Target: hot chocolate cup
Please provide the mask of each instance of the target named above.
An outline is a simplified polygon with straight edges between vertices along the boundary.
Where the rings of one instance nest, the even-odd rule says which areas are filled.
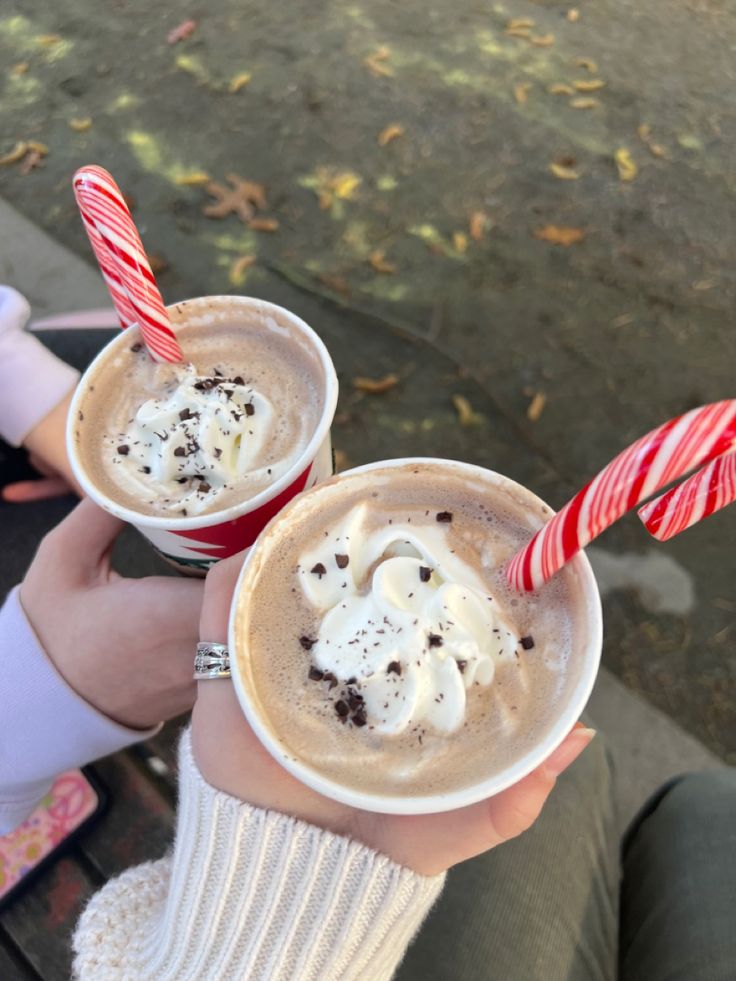
[[[114,337],[91,363],[81,379],[71,403],[67,426],[67,449],[73,471],[84,492],[105,510],[134,526],[163,558],[184,574],[203,575],[212,564],[251,547],[266,524],[297,494],[331,475],[333,471],[330,429],[336,406],[338,386],[334,367],[324,343],[305,322],[286,309],[259,299],[235,296],[213,296],[186,300],[167,307],[172,326],[212,330],[225,320],[243,330],[243,362],[247,365],[249,332],[269,330],[292,333],[312,354],[318,366],[321,410],[312,434],[303,450],[285,472],[258,493],[218,510],[185,516],[153,515],[118,502],[94,478],[80,451],[82,446],[84,409],[89,411],[90,388],[102,366],[124,351],[142,343],[138,325],[132,325]]]
[[[494,495],[508,495],[520,506],[529,538],[554,512],[529,490],[498,473],[463,463],[436,459],[406,458],[375,463],[348,471],[296,499],[267,526],[241,569],[232,604],[229,629],[229,642],[234,688],[247,720],[266,749],[289,772],[317,792],[348,805],[377,813],[416,814],[454,810],[494,795],[516,783],[537,767],[558,747],[579,718],[589,698],[599,667],[602,642],[602,622],[600,598],[595,578],[586,556],[581,552],[570,563],[566,574],[574,584],[576,637],[570,663],[569,683],[554,704],[553,714],[537,736],[520,743],[520,753],[499,768],[489,766],[488,774],[454,789],[408,795],[361,789],[352,781],[336,779],[304,759],[276,733],[273,718],[269,718],[254,675],[253,644],[249,643],[253,597],[257,595],[257,584],[271,560],[288,541],[294,541],[305,516],[319,515],[353,475],[364,475],[375,498],[386,485],[387,474],[374,474],[380,470],[389,471],[429,465],[482,489],[487,510],[492,511]],[[352,765],[347,747],[345,765]],[[380,752],[374,766],[381,767]],[[372,473],[377,486],[370,486]],[[259,636],[265,636],[263,624]],[[454,739],[452,732],[444,738]]]

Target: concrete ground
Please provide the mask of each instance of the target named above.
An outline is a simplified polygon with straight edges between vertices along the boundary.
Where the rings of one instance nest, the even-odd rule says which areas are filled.
[[[75,167],[97,161],[112,170],[131,202],[167,300],[233,290],[269,297],[297,310],[321,332],[335,356],[344,389],[334,437],[346,463],[410,453],[455,456],[505,471],[557,506],[631,439],[683,409],[733,394],[730,324],[734,287],[733,67],[736,20],[709,0],[581,3],[529,2],[482,4],[469,0],[405,3],[242,4],[225,0],[210,15],[192,1],[151,6],[139,0],[102,5],[80,0],[53,7],[36,0],[7,0],[0,15],[0,157],[19,141],[36,142],[40,166],[23,173],[34,153],[0,167],[0,193],[29,220],[79,256],[90,256],[69,188]],[[631,515],[599,540],[592,556],[605,596],[605,664],[626,686],[669,715],[726,761],[736,762],[736,704],[734,511],[727,510],[665,546],[656,545]],[[265,184],[268,204],[256,217],[276,220],[279,226],[206,217],[204,174],[220,182],[230,173]],[[70,308],[69,279],[39,281],[39,257],[26,251],[3,211],[2,270],[48,310]],[[384,396],[364,397],[350,385],[355,374],[379,376],[397,371],[400,384]],[[199,21],[189,37],[169,45],[166,34],[189,16]],[[77,306],[99,305],[99,283],[87,275]],[[463,426],[452,400],[464,394],[477,416]]]

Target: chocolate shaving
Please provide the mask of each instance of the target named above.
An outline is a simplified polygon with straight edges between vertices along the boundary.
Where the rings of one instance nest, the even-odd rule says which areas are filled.
[[[197,488],[198,493],[202,493],[203,494],[207,493],[211,490],[211,486],[207,481],[202,481]]]
[[[392,661],[388,666],[385,673],[389,674],[393,673],[399,676],[401,676],[402,671],[400,662],[396,661]]]
[[[255,406],[251,403],[246,403],[244,407],[247,416],[253,416],[255,413]]]
[[[428,582],[431,577],[433,571],[430,567],[420,566],[419,571],[419,577],[422,582]]]
[[[240,385],[244,385],[244,381],[242,377],[242,376],[237,375],[239,376],[236,376],[231,380],[233,384]]]
[[[520,643],[524,650],[529,650],[535,647],[535,643],[533,637],[530,635],[521,638]]]
[[[322,563],[318,563],[310,570],[312,574],[316,574],[320,579],[326,572],[326,568]]]
[[[151,469],[150,466],[144,465],[142,468],[142,472],[147,475],[151,473]]]
[[[222,455],[222,450],[223,449],[215,447],[217,448],[214,448],[214,454],[216,459],[220,459]]]
[[[192,414],[189,408],[185,408],[179,412],[179,418],[182,422],[192,418]]]
[[[309,669],[308,679],[314,681],[322,681],[324,677],[324,672],[313,666]]]
[[[464,674],[467,664],[467,660],[457,660],[456,662],[458,669],[462,675]]]
[[[452,522],[453,518],[452,512],[447,511],[443,511],[436,514],[436,518],[437,522],[443,523],[447,523]]]
[[[117,453],[124,456],[129,454],[129,446],[122,444],[117,447]]]
[[[367,719],[364,707],[360,706],[357,710],[353,715],[351,720],[355,726],[361,727],[366,725]]]
[[[142,350],[143,346],[141,343],[136,343],[131,346],[130,351],[133,353],[138,353]]]
[[[183,484],[187,482],[188,478],[186,477],[179,477],[181,478],[176,478],[176,482],[180,484]]]
[[[340,718],[345,718],[349,713],[349,706],[344,700],[340,699],[335,704],[335,710],[337,714]]]
[[[316,640],[308,637],[305,635],[299,638],[299,642],[302,648],[307,651],[310,651],[313,646],[316,642]]]
[[[429,647],[439,647],[443,645],[443,638],[436,634],[430,633],[428,636]]]
[[[329,682],[329,691],[336,687],[338,683],[335,675],[331,672],[325,672],[323,680]]]
[[[344,554],[335,554],[335,560],[337,565],[339,569],[344,569],[349,563],[349,556]]]
[[[174,456],[179,457],[185,457],[187,454],[186,448],[181,446],[174,449]]]

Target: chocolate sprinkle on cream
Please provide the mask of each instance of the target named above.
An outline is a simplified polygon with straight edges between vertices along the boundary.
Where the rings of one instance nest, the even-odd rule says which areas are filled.
[[[308,674],[309,680],[316,681],[322,681],[324,677],[324,673],[313,665],[310,669]]]
[[[335,710],[338,716],[343,719],[346,718],[349,713],[349,706],[344,700],[340,699],[335,704]]]
[[[232,380],[232,384],[233,383],[237,385],[244,385],[244,381],[242,377],[238,375],[239,376],[235,376]]]
[[[521,638],[520,643],[524,650],[529,650],[535,647],[534,638],[530,635]]]
[[[129,447],[124,444],[117,446],[117,453],[124,456],[129,454]]]
[[[467,660],[457,660],[456,663],[459,671],[462,675],[464,673],[467,665]]]
[[[246,403],[244,407],[247,416],[253,416],[255,413],[255,406],[251,403]]]
[[[396,661],[392,661],[388,666],[385,673],[389,674],[393,673],[399,676],[401,675],[401,666],[400,662]]]
[[[349,556],[344,554],[335,554],[335,560],[337,565],[339,569],[344,569],[349,563]]]
[[[443,523],[447,523],[452,522],[453,516],[452,512],[447,511],[443,511],[436,514],[436,518],[437,522]]]
[[[316,642],[315,640],[304,635],[299,638],[299,642],[302,648],[307,651],[310,651],[313,646]]]
[[[313,574],[316,574],[320,579],[326,573],[326,569],[323,563],[318,563],[309,571]]]
[[[130,351],[133,353],[137,353],[141,351],[143,347],[144,346],[140,343],[135,343],[135,344],[131,346]]]
[[[420,566],[419,571],[419,577],[422,582],[428,582],[430,579],[433,571],[430,567]]]
[[[183,457],[187,455],[186,448],[181,446],[174,449],[174,456],[179,457]]]
[[[436,634],[430,633],[428,636],[429,647],[439,647],[443,645],[443,638]]]

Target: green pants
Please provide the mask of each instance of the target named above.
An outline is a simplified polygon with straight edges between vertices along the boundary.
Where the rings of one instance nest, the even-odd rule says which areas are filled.
[[[611,772],[601,740],[597,739],[559,782],[536,825],[521,837],[451,870],[443,895],[408,952],[396,981],[613,981],[736,981],[736,770],[725,769],[682,777],[663,788],[634,820],[622,847],[615,830]]]

